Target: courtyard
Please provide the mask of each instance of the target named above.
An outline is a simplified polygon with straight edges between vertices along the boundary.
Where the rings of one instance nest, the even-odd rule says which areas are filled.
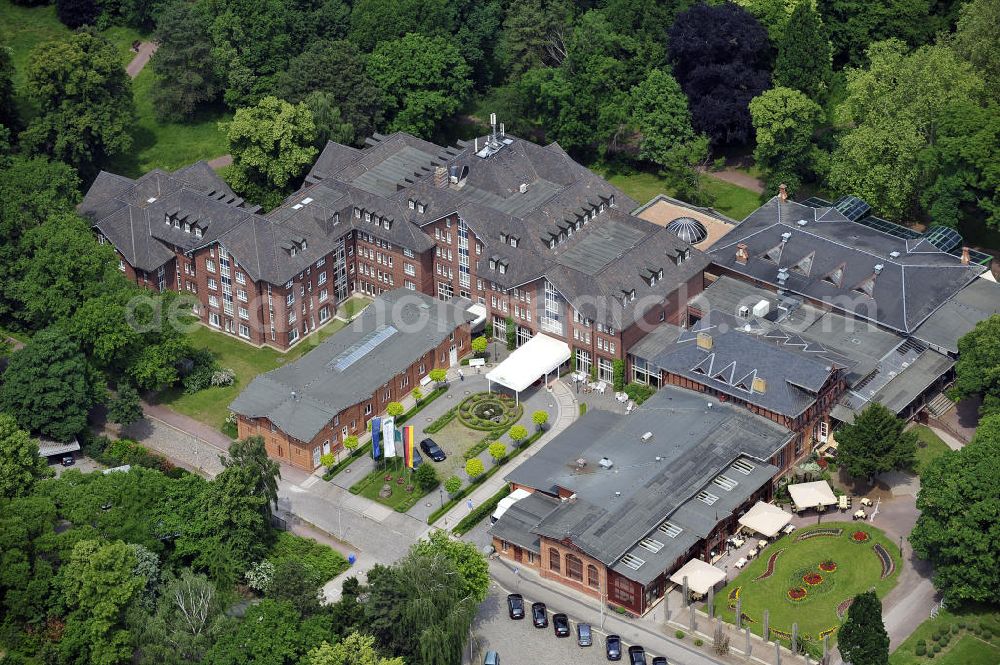
[[[895,585],[901,568],[898,546],[880,530],[864,522],[833,522],[801,528],[768,545],[739,575],[715,595],[715,614],[733,624],[738,602],[742,612],[743,624],[759,635],[763,633],[764,611],[768,610],[770,639],[790,642],[794,622],[798,624],[798,633],[801,640],[819,646],[828,634],[832,645],[836,640],[837,631],[845,617],[851,601],[856,594],[873,587],[881,599]]]

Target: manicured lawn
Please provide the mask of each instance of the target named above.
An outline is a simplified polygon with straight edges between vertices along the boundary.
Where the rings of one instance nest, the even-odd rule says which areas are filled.
[[[344,318],[349,320],[371,303],[373,299],[359,294],[356,294],[339,305],[337,311],[337,316]]]
[[[135,177],[154,168],[160,168],[171,171],[201,160],[208,160],[227,153],[228,149],[225,133],[218,124],[231,120],[233,114],[221,108],[206,110],[196,115],[191,121],[183,123],[161,123],[155,118],[151,93],[157,80],[150,68],[146,68],[132,81],[137,120],[133,133],[134,145],[128,154],[116,158],[103,165],[106,170],[131,177]]]
[[[1000,610],[983,605],[940,611],[937,617],[925,620],[890,656],[890,665],[994,665],[1000,662]],[[922,641],[926,649],[938,643],[934,636],[950,630],[950,639],[933,658],[916,655],[917,645]]]
[[[728,600],[738,587],[746,626],[748,616],[750,629],[759,635],[762,631],[763,611],[770,610],[771,639],[786,638],[782,633],[791,634],[793,622],[798,622],[800,637],[821,645],[821,633],[840,626],[837,608],[842,602],[873,586],[881,598],[895,585],[901,564],[896,545],[890,542],[877,528],[856,523],[831,522],[800,529],[767,546],[744,570],[740,575],[715,596],[716,614],[730,622],[735,620],[734,601]],[[879,543],[891,556],[896,569],[885,579],[881,579],[882,564],[873,547]],[[766,571],[769,558],[780,549],[771,576],[754,581]],[[806,596],[798,601],[789,600],[788,591],[795,586],[806,590]],[[860,529],[870,533],[870,539],[864,543],[853,542],[850,535]],[[839,535],[822,535],[801,539],[807,533],[832,529],[843,530]],[[823,581],[814,585],[807,584],[802,577],[808,573],[818,573]],[[838,566],[834,572],[825,572],[818,569],[819,564],[830,559]],[[837,640],[835,631],[831,636],[831,643]]]
[[[404,469],[400,471],[401,462],[390,462],[390,469],[397,465],[395,470],[375,470],[353,486],[352,490],[361,487],[357,494],[364,497],[382,504],[394,509],[400,508],[400,512],[407,510],[426,494],[412,479],[413,472]],[[391,488],[391,496],[384,498],[380,494],[383,486],[386,482],[384,478],[389,474],[392,478],[388,482]],[[424,464],[431,463],[426,458]],[[396,482],[402,478],[402,483]],[[413,491],[407,491],[408,486]]]
[[[702,186],[714,199],[713,207],[720,212],[738,221],[743,219],[760,205],[759,195],[747,189],[712,178],[706,175],[700,177]],[[645,203],[659,194],[673,195],[674,193],[667,185],[664,179],[653,173],[639,172],[628,174],[600,172],[611,184],[617,187],[641,204]]]
[[[186,394],[179,388],[164,392],[159,397],[158,402],[186,415],[221,429],[229,412],[228,406],[236,397],[257,375],[293,361],[345,326],[345,322],[333,320],[316,333],[306,338],[284,354],[269,347],[255,348],[232,337],[201,326],[187,336],[189,343],[196,348],[207,349],[215,354],[221,367],[234,369],[236,376],[234,385],[226,387],[211,387],[193,394]]]
[[[913,428],[913,431],[917,433],[918,439],[915,470],[918,474],[922,474],[929,464],[935,459],[950,450],[946,443],[929,428],[923,425],[919,425]]]

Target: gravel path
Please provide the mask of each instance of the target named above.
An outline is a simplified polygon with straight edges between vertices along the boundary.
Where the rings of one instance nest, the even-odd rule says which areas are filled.
[[[134,79],[142,70],[149,61],[158,48],[158,44],[151,42],[142,42],[139,46],[138,50],[130,63],[126,66],[126,71],[130,78]]]

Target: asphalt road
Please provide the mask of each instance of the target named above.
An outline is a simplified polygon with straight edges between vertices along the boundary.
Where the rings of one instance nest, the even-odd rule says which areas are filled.
[[[490,650],[498,651],[502,665],[533,665],[538,664],[561,665],[595,665],[608,663],[605,654],[605,634],[593,626],[594,645],[586,648],[579,647],[576,642],[576,621],[570,616],[571,637],[565,638],[555,637],[551,623],[552,609],[548,610],[550,625],[543,629],[534,628],[530,616],[530,603],[535,599],[525,598],[528,615],[525,619],[516,621],[508,618],[506,604],[506,594],[494,583],[487,598],[480,607],[473,628],[473,635],[466,649],[463,662],[470,665],[481,665],[486,652]],[[632,645],[623,643],[623,664],[628,662],[627,647]],[[659,654],[646,651],[647,663],[654,656]]]

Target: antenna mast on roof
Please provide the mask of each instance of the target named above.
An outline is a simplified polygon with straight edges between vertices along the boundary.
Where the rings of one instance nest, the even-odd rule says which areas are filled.
[[[496,128],[497,130],[496,113],[490,113],[491,134],[490,138],[491,142],[496,142]]]

